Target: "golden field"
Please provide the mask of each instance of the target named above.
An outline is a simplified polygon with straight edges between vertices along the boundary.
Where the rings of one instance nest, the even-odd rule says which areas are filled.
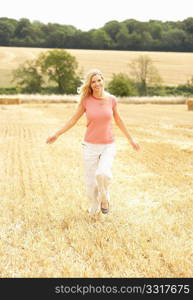
[[[122,72],[130,74],[129,67],[128,65],[132,59],[136,58],[140,55],[145,54],[149,56],[158,70],[163,80],[163,84],[168,85],[173,85],[184,84],[193,74],[192,66],[193,64],[193,53],[156,52],[123,51],[88,50],[66,49],[70,53],[75,56],[79,64],[79,69],[84,73],[93,68],[99,68],[103,72],[107,82],[112,79],[112,74]],[[12,85],[11,80],[11,72],[27,59],[34,59],[38,56],[40,52],[46,51],[51,49],[12,47],[0,47],[0,86],[4,87]]]
[[[63,125],[75,109],[76,104],[44,104],[0,105],[1,148],[0,157],[0,197],[1,201],[0,212],[0,277],[193,277],[193,225],[192,221],[193,213],[192,203],[193,197],[193,112],[187,110],[186,105],[133,105],[119,104],[119,110],[132,136],[138,140],[141,146],[141,152],[134,151],[118,128],[113,126],[116,138],[117,152],[113,167],[113,178],[110,190],[111,194],[110,213],[106,215],[100,215],[94,219],[90,219],[87,213],[88,202],[85,196],[81,144],[85,129],[85,116],[80,120],[77,125],[51,145],[45,143],[48,136]]]

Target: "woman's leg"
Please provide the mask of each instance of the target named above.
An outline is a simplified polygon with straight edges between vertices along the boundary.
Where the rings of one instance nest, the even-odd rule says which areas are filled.
[[[99,160],[99,155],[97,151],[95,150],[94,145],[83,144],[83,149],[84,167],[86,190],[87,196],[90,202],[90,209],[89,211],[92,216],[100,211],[100,204],[98,200],[98,188],[95,174],[98,166]]]
[[[96,172],[96,177],[98,189],[99,197],[99,202],[101,203],[101,207],[107,209],[108,209],[110,198],[110,196],[108,188],[112,178],[112,170],[111,172],[113,160],[116,152],[114,143],[110,145],[106,145],[100,156],[99,162],[98,165]]]

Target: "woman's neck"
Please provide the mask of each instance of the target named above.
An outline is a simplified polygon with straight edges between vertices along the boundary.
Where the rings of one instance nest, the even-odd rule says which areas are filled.
[[[103,98],[105,96],[104,91],[100,92],[93,92],[93,96],[97,98]]]

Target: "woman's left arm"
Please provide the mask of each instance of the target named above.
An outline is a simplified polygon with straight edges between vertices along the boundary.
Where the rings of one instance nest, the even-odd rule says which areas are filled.
[[[131,136],[128,132],[126,127],[122,119],[121,118],[119,113],[117,109],[117,105],[115,105],[113,109],[113,116],[116,124],[127,138],[131,144],[134,149],[138,151],[140,150],[140,146],[139,145]]]

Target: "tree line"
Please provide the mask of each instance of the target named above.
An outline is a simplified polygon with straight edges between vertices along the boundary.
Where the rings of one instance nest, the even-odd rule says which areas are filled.
[[[0,93],[6,94],[11,92],[16,93],[27,93],[32,94],[36,93],[45,94],[77,94],[79,88],[82,80],[82,75],[81,71],[78,71],[78,63],[75,57],[70,54],[67,50],[59,49],[55,49],[40,53],[37,59],[25,61],[23,64],[19,65],[17,69],[13,70],[13,81],[17,85],[13,88],[1,88]],[[112,74],[112,78],[106,87],[108,91],[116,96],[124,97],[125,96],[148,96],[158,95],[162,96],[171,95],[184,95],[189,96],[193,94],[193,77],[184,85],[180,85],[176,87],[162,86],[162,79],[157,69],[148,55],[139,55],[138,57],[130,62],[130,76],[124,73]]]
[[[98,29],[94,29],[87,31],[83,31],[71,25],[63,25],[55,23],[51,23],[45,24],[38,21],[31,22],[26,18],[24,18],[17,20],[10,18],[2,17],[0,20],[0,46],[32,47],[53,48],[80,49],[96,49],[119,50],[148,51],[168,51],[193,52],[193,18],[190,17],[182,21],[172,22],[174,21],[168,21],[150,20],[147,22],[142,22],[131,18],[121,22],[114,20],[108,22],[102,27]]]

